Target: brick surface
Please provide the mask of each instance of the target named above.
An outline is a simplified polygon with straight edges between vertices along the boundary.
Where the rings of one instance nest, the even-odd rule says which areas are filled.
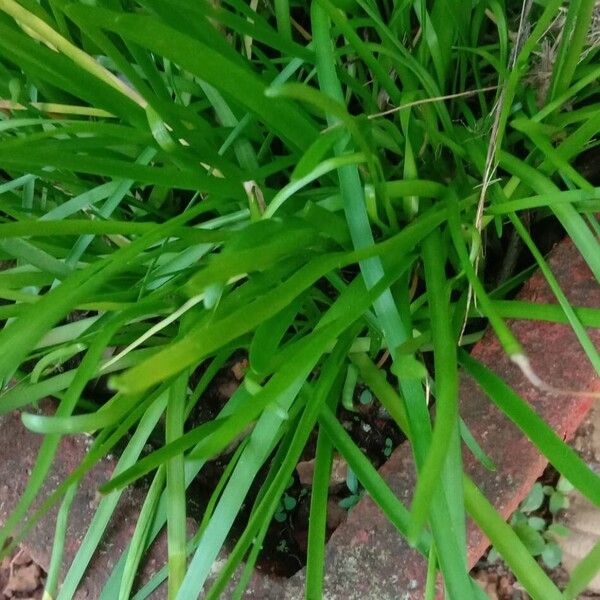
[[[2,472],[0,476],[0,523],[4,522],[23,494],[43,437],[29,431],[23,426],[18,411],[0,418],[0,455]],[[88,570],[84,581],[73,600],[93,600],[98,599],[105,580],[127,544],[135,528],[138,512],[144,497],[143,489],[131,489],[123,494],[101,544]],[[82,541],[100,499],[97,489],[100,484],[109,479],[115,465],[114,459],[106,459],[101,462],[85,476],[80,485],[70,513],[64,551],[63,566],[61,576],[65,574]],[[83,459],[87,450],[89,439],[82,435],[62,437],[53,466],[40,494],[41,499],[46,499]],[[24,544],[34,560],[46,570],[49,565],[53,541],[56,516],[59,507],[55,506],[32,530]],[[165,555],[165,540],[161,539],[157,543],[147,562],[146,574],[162,566]],[[53,403],[46,401],[41,404],[41,411],[47,414],[52,413]],[[164,591],[159,591],[152,598],[164,598]]]

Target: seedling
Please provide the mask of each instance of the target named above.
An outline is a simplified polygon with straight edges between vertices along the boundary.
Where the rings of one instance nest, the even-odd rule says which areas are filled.
[[[560,546],[556,542],[557,536],[566,536],[569,532],[568,528],[558,523],[548,523],[544,518],[531,514],[542,508],[547,500],[549,510],[554,517],[559,510],[568,508],[570,502],[566,494],[574,488],[566,479],[561,477],[555,488],[551,486],[543,486],[539,482],[535,484],[517,511],[513,515],[510,522],[515,532],[532,555],[541,558],[546,567],[551,569],[557,567],[563,558]],[[493,547],[488,554],[488,562],[498,561],[499,555]]]
[[[391,455],[393,450],[393,442],[391,438],[387,437],[386,437],[385,441],[385,445],[383,451],[384,456],[388,459]]]
[[[358,371],[354,365],[350,364],[348,367],[343,389],[342,394],[342,404],[347,411],[356,412],[357,410],[354,404],[354,399],[358,384]],[[360,393],[358,399],[359,403],[364,406],[370,405],[373,401],[373,395],[369,389],[365,388]]]
[[[287,485],[286,490],[283,495],[276,511],[274,515],[274,519],[279,522],[285,522],[288,517],[290,512],[294,510],[298,502],[296,498],[289,494],[287,490],[288,490],[293,486],[294,482],[294,478],[290,477]]]
[[[359,401],[361,404],[366,406],[371,404],[373,400],[373,396],[369,389],[363,389],[359,396]]]
[[[349,511],[358,503],[362,495],[362,490],[360,489],[360,485],[354,472],[349,467],[348,469],[346,480],[346,485],[351,494],[338,502],[339,506]]]

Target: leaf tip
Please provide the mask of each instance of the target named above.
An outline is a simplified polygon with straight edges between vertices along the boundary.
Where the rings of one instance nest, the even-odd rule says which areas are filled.
[[[112,391],[124,393],[130,392],[129,387],[124,380],[124,378],[120,376],[112,376],[108,378],[107,384],[108,388]]]
[[[421,528],[416,522],[412,521],[409,524],[406,537],[407,542],[411,548],[416,548],[418,544],[420,537],[421,532]]]
[[[275,98],[279,96],[280,96],[280,91],[279,86],[270,86],[265,89],[264,94],[266,97],[271,98]]]

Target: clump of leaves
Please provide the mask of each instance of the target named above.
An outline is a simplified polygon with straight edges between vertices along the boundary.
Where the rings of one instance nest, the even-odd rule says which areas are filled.
[[[573,490],[573,486],[562,476],[554,487],[536,482],[526,498],[512,516],[510,522],[513,529],[532,555],[540,558],[548,569],[556,568],[562,560],[562,554],[560,546],[556,542],[557,536],[565,536],[569,534],[569,529],[562,524],[553,522],[554,516],[561,510],[567,509],[569,505],[568,493]],[[498,553],[492,548],[488,555],[488,561],[493,562],[499,559]],[[538,514],[543,507],[547,507],[550,513],[550,518],[544,518]]]

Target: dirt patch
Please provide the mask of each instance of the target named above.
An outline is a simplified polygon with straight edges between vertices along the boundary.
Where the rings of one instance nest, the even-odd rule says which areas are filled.
[[[491,600],[525,600],[530,597],[516,581],[513,574],[509,571],[504,563],[500,562],[490,564],[486,564],[474,574],[474,579],[486,593]]]
[[[42,598],[46,574],[38,564],[34,562],[30,555],[25,550],[17,549],[12,555],[4,558],[0,563],[0,600],[38,600]]]
[[[281,577],[290,577],[305,566],[306,559],[312,476],[318,430],[314,429],[310,436],[299,464],[299,468],[295,470],[267,533],[256,567],[259,571]],[[360,449],[368,456],[375,468],[379,468],[405,438],[375,397],[359,383],[355,390],[352,406],[338,408],[338,415],[343,426]],[[241,382],[248,366],[247,358],[241,353],[236,353],[217,374],[202,397],[190,422],[195,426],[215,418]],[[341,457],[335,456],[330,483],[327,522],[327,539],[346,518],[354,505],[360,500],[362,493],[357,481]],[[227,465],[231,454],[225,454],[206,464],[193,484],[193,491],[187,495],[194,501],[188,507],[191,516],[199,520]],[[259,472],[233,527],[229,542],[232,546],[244,529],[262,485],[269,473],[270,459]]]

